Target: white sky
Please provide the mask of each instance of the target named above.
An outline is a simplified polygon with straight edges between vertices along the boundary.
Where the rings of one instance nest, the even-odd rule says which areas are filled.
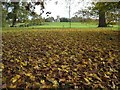
[[[62,17],[66,17],[69,18],[69,7],[68,9],[69,4],[66,3],[65,0],[49,0],[51,1],[47,0],[46,0],[45,9],[44,11],[46,12],[41,16],[46,17],[48,16],[46,14],[45,13],[49,11],[51,12],[51,15],[49,15],[50,18],[51,16],[55,18],[58,16]],[[84,0],[86,1],[78,0],[71,0],[71,17],[73,17],[75,12],[76,12],[81,9],[85,8],[86,6],[90,6],[90,3],[92,2],[89,2],[93,0]],[[39,9],[41,9],[37,7],[36,10],[37,13],[39,13]],[[57,5],[56,6],[55,2],[58,1]],[[81,3],[78,3],[79,2]]]

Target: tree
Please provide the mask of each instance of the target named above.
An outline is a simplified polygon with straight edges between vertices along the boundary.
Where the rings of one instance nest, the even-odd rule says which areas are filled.
[[[17,15],[19,7],[19,2],[15,2],[13,3],[12,3],[14,8],[13,9],[12,16],[13,14],[12,21],[13,19],[12,23],[12,27],[14,27],[16,23]]]
[[[54,17],[49,17],[44,20],[47,22],[54,22],[55,21]]]
[[[85,22],[87,19],[90,19],[90,17],[94,16],[90,13],[92,13],[91,10],[87,9],[81,9],[83,10],[78,10],[75,14],[80,16],[81,17],[81,21]]]
[[[13,22],[11,22],[11,27],[14,27],[16,24],[17,20],[26,21],[24,20],[28,18],[25,18],[29,16],[27,15],[34,15],[35,13],[35,6],[38,5],[41,7],[40,11],[43,11],[44,7],[44,4],[42,0],[38,0],[35,2],[31,2],[33,1],[29,2],[24,3],[26,2],[22,2],[22,0],[20,1],[16,1],[12,2],[12,0],[7,0],[7,2],[2,2],[3,9],[7,11],[6,17],[5,17],[9,22],[9,20]],[[40,16],[42,13],[44,12],[40,13]]]
[[[119,8],[120,10],[120,3],[119,5],[120,2],[98,2],[93,4],[95,4],[95,7],[94,5],[93,10],[98,10],[99,18],[99,23],[98,27],[107,27],[106,17],[108,16],[106,16],[107,14],[105,13],[109,12],[113,12],[118,11]]]
[[[11,27],[15,26],[17,17],[18,17],[18,11],[20,7],[19,4],[19,2],[12,2],[8,1],[10,2],[2,2],[3,7],[2,5],[2,11],[6,11],[6,17],[2,15],[4,19],[5,21],[5,18],[8,22],[13,21],[11,23]]]
[[[7,10],[3,9],[3,6],[2,9],[2,27],[5,27],[7,25],[6,18],[7,14]]]
[[[99,10],[99,23],[98,27],[107,27],[105,15],[105,11],[100,9]]]
[[[60,18],[60,22],[68,22],[70,20],[68,18],[62,17],[64,18]]]

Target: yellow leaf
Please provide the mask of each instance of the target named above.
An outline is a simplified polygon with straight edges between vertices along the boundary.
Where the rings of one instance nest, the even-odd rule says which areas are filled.
[[[58,86],[58,83],[55,79],[53,82],[53,86],[56,87]]]
[[[65,82],[65,78],[63,78],[59,80],[61,81],[59,82]]]
[[[33,74],[31,73],[28,73],[24,75],[28,76],[31,76]]]
[[[100,81],[102,81],[96,74],[92,74],[94,75],[92,76]]]
[[[11,80],[13,84],[14,83],[22,76],[19,75],[14,76]]]
[[[20,62],[20,60],[18,59],[15,60],[18,62]]]
[[[35,85],[36,86],[40,86],[40,83],[36,82]]]
[[[14,60],[10,60],[10,62],[14,62]]]
[[[80,65],[84,68],[87,66],[85,65]]]
[[[105,74],[104,77],[107,78],[111,78]]]
[[[86,78],[83,79],[87,82],[88,86],[90,83],[90,81]]]
[[[105,59],[101,58],[99,59],[102,61]]]
[[[31,75],[30,78],[31,80],[35,80],[35,76]]]
[[[45,84],[45,80],[41,80],[39,81],[43,84]]]
[[[111,73],[110,72],[106,72],[107,75],[111,75]]]
[[[64,65],[60,66],[64,69],[67,67]]]
[[[33,68],[35,69],[39,69],[39,66],[37,65]]]
[[[112,82],[112,89],[116,89],[114,88],[116,87],[114,82]]]
[[[61,69],[62,68],[58,68],[59,72]]]
[[[47,65],[49,68],[50,64],[50,63],[48,63]]]
[[[4,69],[4,64],[1,64],[1,68]]]
[[[27,66],[27,63],[26,62],[22,62],[20,63],[24,66]]]
[[[69,71],[65,69],[65,73],[66,71],[68,74]]]
[[[84,72],[85,75],[88,75],[88,72]]]
[[[87,65],[89,63],[87,62],[83,62],[83,64]]]
[[[77,71],[76,67],[74,70],[75,71]]]
[[[88,79],[91,80],[93,79],[89,77]]]
[[[16,88],[16,85],[10,85],[9,88]]]
[[[72,79],[72,77],[70,76],[67,77],[70,79]]]
[[[59,58],[59,55],[56,55],[57,58]]]

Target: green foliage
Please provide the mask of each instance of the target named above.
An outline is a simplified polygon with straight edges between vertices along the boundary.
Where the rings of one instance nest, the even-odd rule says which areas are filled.
[[[96,2],[98,3],[94,3],[95,7],[94,5],[93,10],[97,10],[97,12],[101,12],[99,11],[105,12],[105,14],[106,20],[105,20],[107,24],[107,25],[112,24],[114,23],[112,22],[116,22],[113,24],[117,23],[116,24],[118,23],[118,18],[120,18],[119,11],[120,7],[120,3],[119,5],[120,2]],[[100,13],[98,13],[99,14],[100,16]],[[102,16],[103,15],[101,15],[101,16]],[[102,22],[101,21],[101,23],[102,23]]]
[[[69,22],[69,19],[67,18],[62,17],[64,18],[60,18],[60,22]]]
[[[1,66],[3,70],[2,78],[3,78],[2,84],[7,86],[5,87],[12,88],[23,88],[30,89],[31,87],[36,88],[80,88],[85,89],[87,88],[98,89],[102,88],[106,90],[114,89],[118,89],[119,83],[119,75],[118,77],[120,60],[119,51],[120,53],[119,46],[120,42],[116,42],[118,41],[119,31],[113,31],[94,29],[88,30],[70,29],[58,30],[54,29],[56,30],[33,30],[7,31],[3,32],[3,45],[4,45],[2,49],[3,51],[2,60],[3,64]]]
[[[29,24],[32,25],[42,25],[44,23],[44,19],[39,15],[35,14],[35,16],[34,14],[32,20],[29,20]]]
[[[32,2],[24,2],[20,1],[16,2],[13,2],[9,0],[5,1],[7,2],[2,2],[2,8],[5,12],[6,10],[6,15],[3,17],[5,22],[11,23],[9,25],[13,27],[16,26],[16,23],[19,22],[25,23],[28,22],[28,17],[30,16],[34,16],[36,14],[35,11],[35,7],[36,5],[40,5],[41,9],[40,10],[41,12],[44,8],[43,1],[34,2],[30,1]],[[40,16],[42,13],[44,12],[40,13]]]
[[[7,12],[5,9],[2,9],[2,27],[5,27],[7,24],[6,18]]]
[[[45,19],[45,22],[54,22],[55,21],[54,17],[49,17]]]
[[[96,10],[100,10],[99,9],[104,11],[105,10],[106,11],[119,9],[120,7],[119,2],[98,2],[93,4],[96,6],[92,9]]]

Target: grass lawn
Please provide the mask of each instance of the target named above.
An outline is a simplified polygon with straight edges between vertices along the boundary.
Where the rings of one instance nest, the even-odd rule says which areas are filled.
[[[70,28],[70,23],[68,22],[46,22],[42,25],[35,26],[31,26],[28,28]],[[96,23],[90,22],[92,23],[85,23],[75,22],[71,22],[71,28],[97,28],[98,24]],[[118,29],[118,25],[113,25],[113,27],[107,27],[110,28]]]
[[[20,30],[16,30],[16,28],[11,28],[14,30],[3,30],[2,37],[3,43],[2,52],[3,50],[2,61],[3,64],[1,64],[3,71],[2,80],[4,87],[13,88],[32,88],[30,87],[37,88],[74,88],[80,88],[83,90],[86,88],[98,89],[99,88],[105,88],[105,90],[115,89],[117,90],[119,87],[119,83],[120,79],[118,74],[120,70],[120,55],[119,44],[120,46],[119,37],[120,31],[114,30],[110,28],[94,28],[90,29],[88,28],[80,29],[76,28],[72,29],[45,29],[35,28],[37,29],[29,28],[23,28],[17,28]]]
[[[70,26],[70,22],[46,22],[45,25],[39,27],[47,27],[60,28],[69,28]],[[86,28],[93,27],[94,28],[98,26],[94,24],[92,24],[88,23],[90,24],[86,23],[74,22],[71,22],[71,28],[82,28],[80,27]]]

